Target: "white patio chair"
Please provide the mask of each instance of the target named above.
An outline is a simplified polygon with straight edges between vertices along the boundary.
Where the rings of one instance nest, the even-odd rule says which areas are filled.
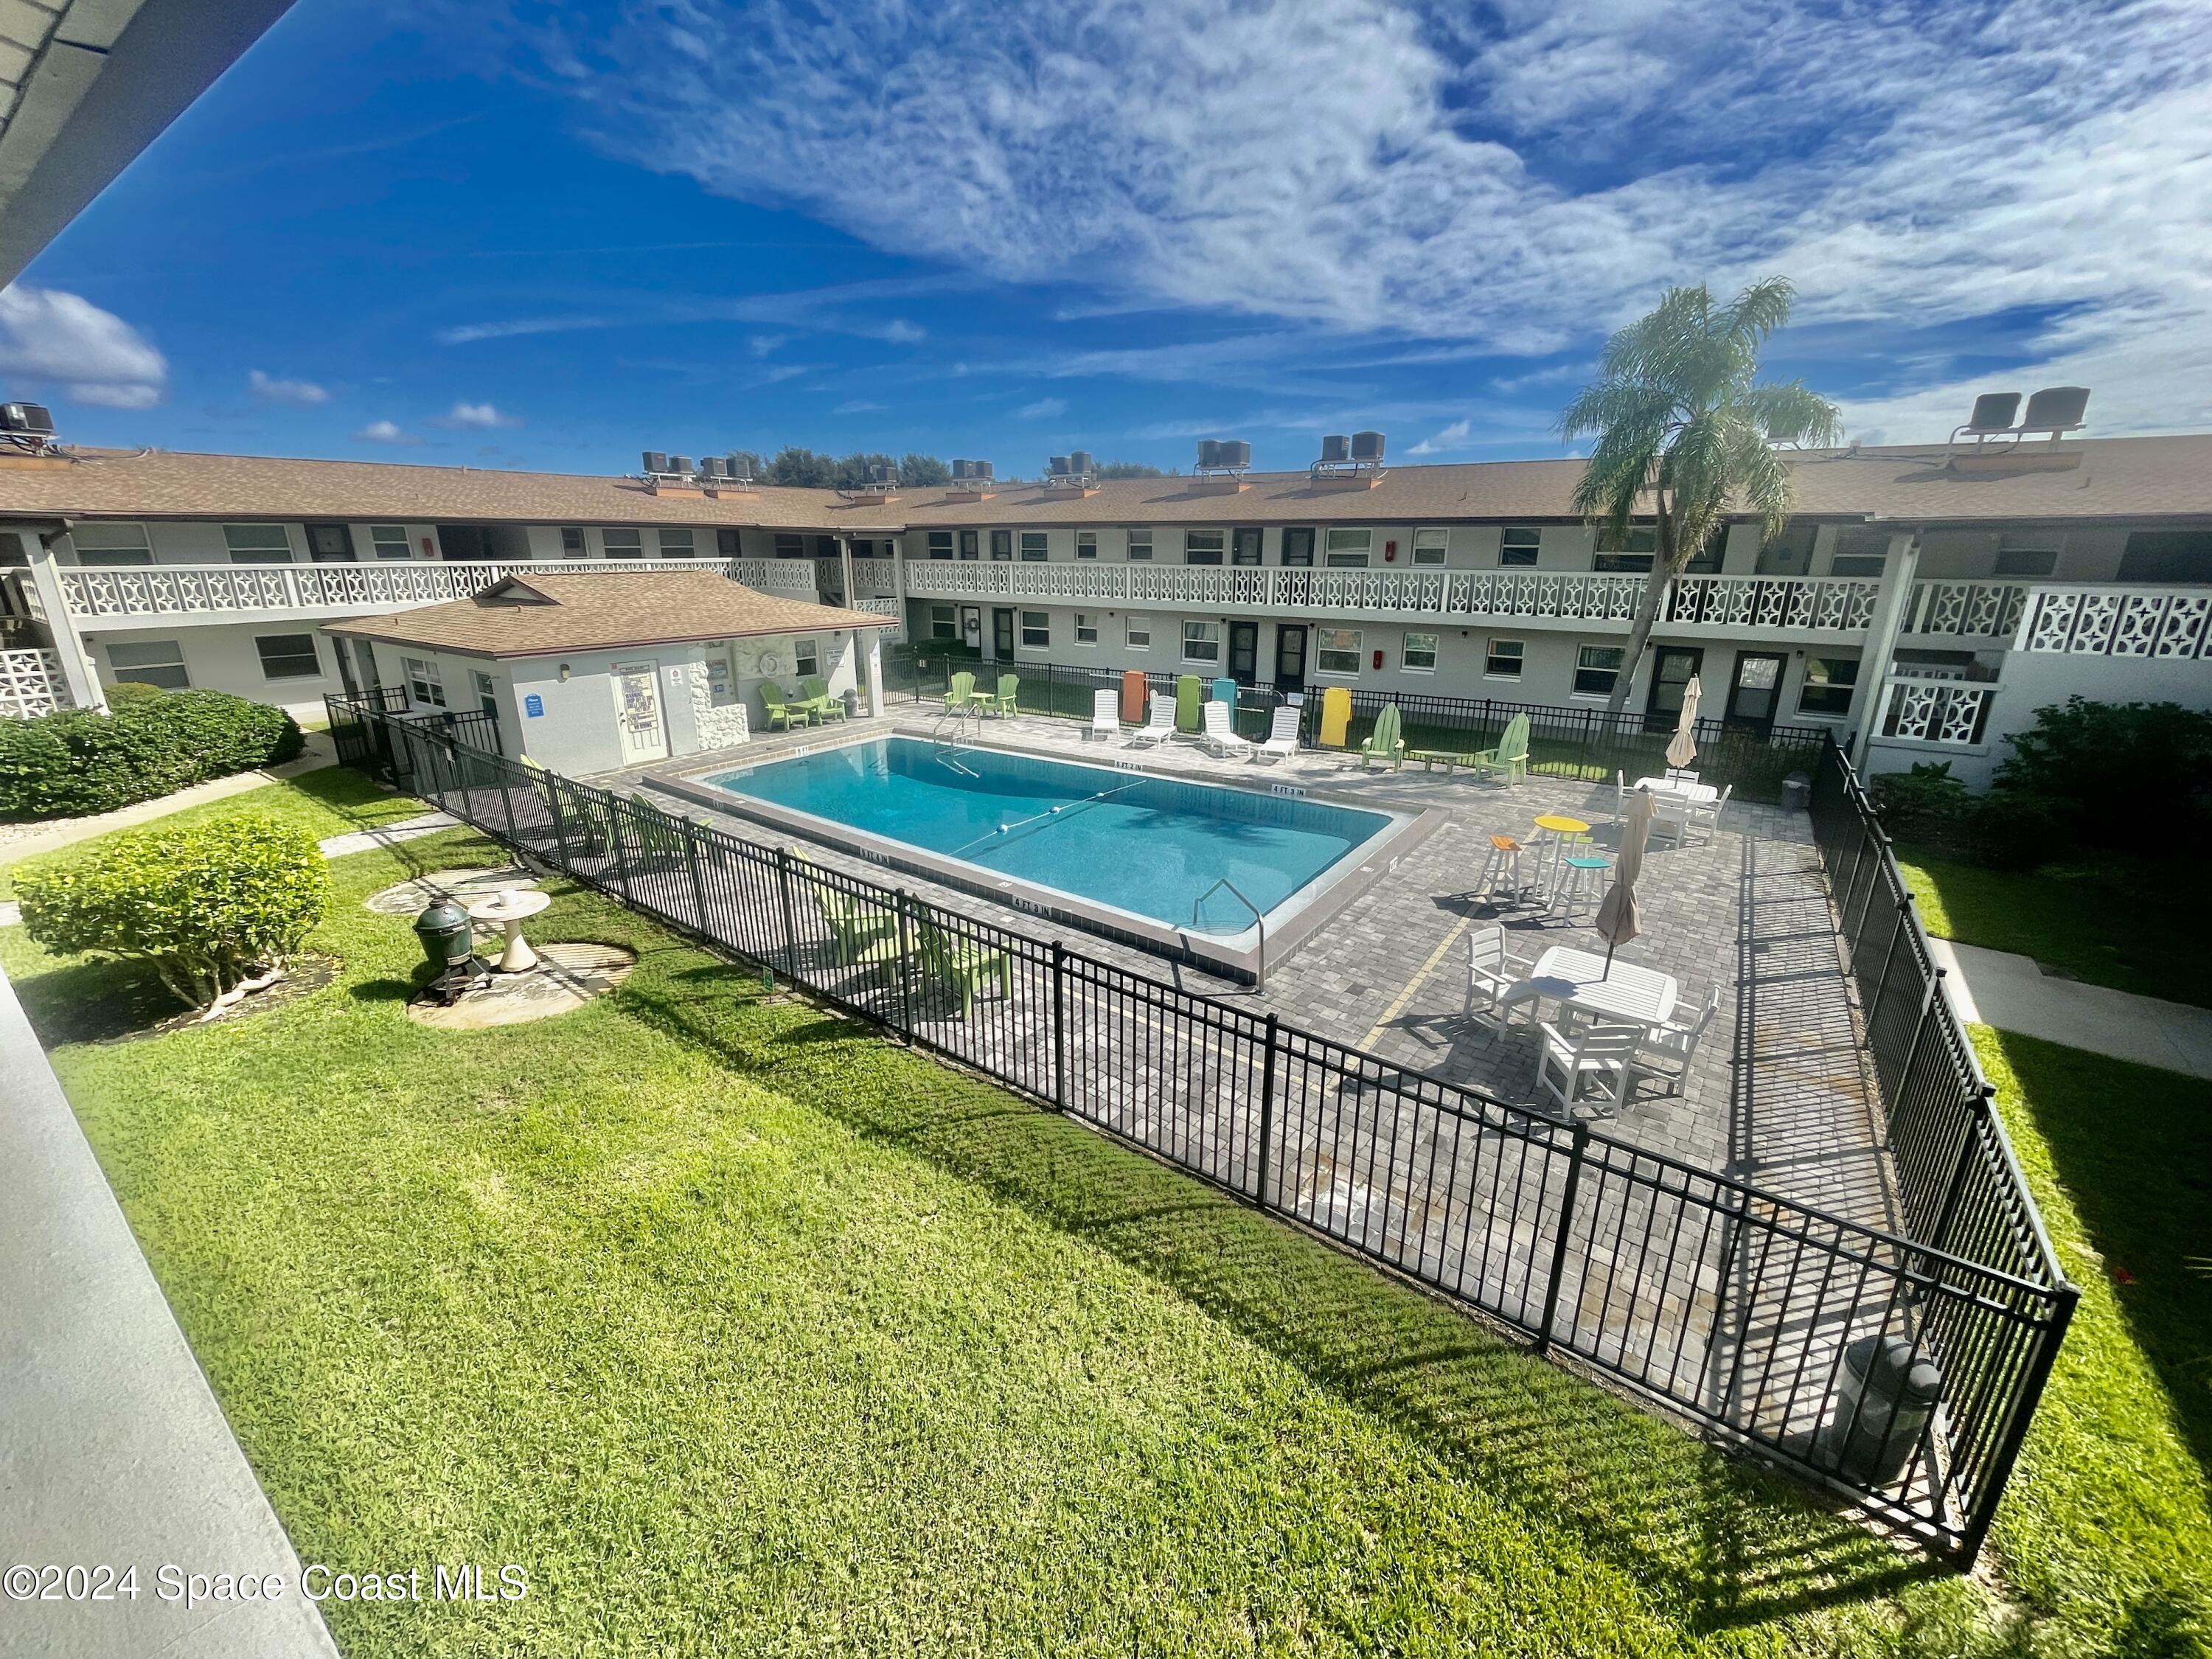
[[[1218,757],[1251,759],[1255,746],[1233,732],[1229,705],[1218,700],[1209,700],[1203,706],[1204,728],[1199,738],[1201,746]]]
[[[1493,924],[1470,933],[1468,979],[1464,1012],[1469,1019],[1481,1019],[1502,1027],[1510,1023],[1513,1009],[1504,1000],[1505,994],[1524,979],[1530,964],[1508,951],[1504,927]]]
[[[1102,689],[1094,692],[1094,710],[1091,723],[1085,735],[1086,741],[1092,738],[1112,738],[1119,736],[1121,731],[1117,705],[1117,693],[1110,689]]]
[[[1539,1089],[1552,1095],[1568,1111],[1583,1100],[1617,1109],[1626,1103],[1637,1049],[1644,1035],[1642,1028],[1628,1024],[1598,1022],[1565,1030],[1547,1020],[1539,1026],[1543,1042],[1537,1078]],[[1584,1094],[1585,1083],[1591,1085],[1594,1092]],[[1609,1079],[1609,1087],[1598,1086]]]
[[[1668,838],[1678,848],[1684,844],[1692,806],[1686,797],[1669,792],[1653,791],[1654,807],[1650,831],[1650,839]]]
[[[1154,692],[1149,700],[1149,724],[1133,731],[1124,746],[1134,747],[1155,745],[1173,736],[1176,730],[1176,703],[1172,695]]]
[[[1666,781],[1671,784],[1697,784],[1700,780],[1700,774],[1697,769],[1675,768],[1669,765],[1665,770],[1663,775]]]
[[[1671,1085],[1670,1092],[1680,1093],[1685,1086],[1687,1072],[1705,1033],[1716,1017],[1722,1000],[1718,988],[1713,988],[1701,1011],[1692,1018],[1670,1019],[1648,1030],[1638,1047],[1643,1054],[1667,1062],[1673,1069],[1652,1073],[1665,1078]]]
[[[1717,826],[1733,789],[1732,784],[1724,787],[1716,800],[1709,805],[1689,805],[1685,814],[1685,829],[1696,828],[1703,831],[1705,840],[1709,842],[1717,836]]]
[[[1301,709],[1284,704],[1273,710],[1269,736],[1258,748],[1255,759],[1279,761],[1294,757],[1297,752]]]

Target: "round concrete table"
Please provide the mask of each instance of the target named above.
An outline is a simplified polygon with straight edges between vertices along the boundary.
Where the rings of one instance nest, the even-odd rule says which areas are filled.
[[[469,904],[467,913],[473,921],[501,925],[505,932],[505,948],[495,967],[501,973],[524,973],[538,966],[538,956],[522,935],[521,927],[523,921],[543,911],[551,902],[550,895],[539,890],[509,889]]]

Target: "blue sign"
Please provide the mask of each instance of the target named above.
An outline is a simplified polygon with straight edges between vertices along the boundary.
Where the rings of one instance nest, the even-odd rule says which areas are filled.
[[[544,710],[541,694],[525,694],[524,705],[526,716],[532,718],[543,716]]]

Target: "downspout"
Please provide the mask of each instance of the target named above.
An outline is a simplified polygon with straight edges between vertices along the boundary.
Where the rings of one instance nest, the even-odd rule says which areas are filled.
[[[1882,586],[1862,654],[1862,672],[1849,718],[1855,723],[1849,750],[1852,767],[1863,775],[1871,735],[1883,716],[1894,653],[1910,606],[1922,544],[1922,528],[1893,532]]]

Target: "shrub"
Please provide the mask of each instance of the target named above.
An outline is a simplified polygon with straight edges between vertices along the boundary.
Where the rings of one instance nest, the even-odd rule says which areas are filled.
[[[2031,870],[2061,858],[2073,848],[2075,817],[2069,804],[2018,789],[1999,788],[1968,799],[1950,839],[1978,861],[1998,868]]]
[[[1973,799],[1963,782],[1951,775],[1950,762],[1914,763],[1908,773],[1888,773],[1873,777],[1869,787],[1871,801],[1886,831],[1894,839],[1939,843],[1949,841],[1959,830]]]
[[[330,888],[327,867],[312,833],[261,815],[246,814],[182,830],[155,830],[106,839],[97,852],[73,860],[19,866],[13,874],[25,930],[33,941],[54,952],[101,954],[149,962],[169,990],[193,1006],[204,1006],[257,971],[284,966],[326,910]]]
[[[297,725],[281,709],[218,692],[200,690],[123,697],[110,713],[64,709],[34,720],[0,720],[0,818],[23,819],[101,812],[152,799],[198,782],[294,758],[305,743]]]
[[[170,695],[164,688],[137,681],[117,682],[106,689],[106,700],[111,708],[131,703],[152,700]]]
[[[2007,738],[2014,752],[1996,769],[1996,787],[2051,800],[2081,842],[2101,846],[2136,846],[2149,852],[2212,834],[2212,714],[2171,703],[2103,703],[2074,696],[2064,705],[2039,708],[2034,726]]]

